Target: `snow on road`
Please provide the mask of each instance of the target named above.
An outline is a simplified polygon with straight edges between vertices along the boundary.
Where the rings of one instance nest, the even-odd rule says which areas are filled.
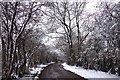
[[[77,74],[85,78],[118,78],[118,76],[108,73],[107,73],[100,71],[93,70],[85,69],[81,67],[72,66],[68,65],[65,63],[61,64],[63,65],[64,69],[68,70]]]
[[[29,69],[30,74],[36,74],[36,73],[40,74],[43,69],[47,66],[54,63],[55,62],[51,62],[49,63],[45,65],[46,64],[37,65],[37,67],[33,67]]]
[[[81,67],[71,66],[65,63],[62,63],[64,69],[68,70],[83,77],[85,78],[89,78],[87,79],[92,78],[117,78],[119,77],[113,74],[108,73],[100,71],[93,70],[87,69],[85,69]],[[34,68],[30,68],[30,73],[32,74],[36,74],[36,73],[40,74],[43,69],[47,66],[55,62],[50,62],[52,63],[49,63],[45,65],[41,64],[42,65],[37,65],[37,67],[36,68],[32,67]],[[120,79],[119,78],[119,80],[120,80]]]

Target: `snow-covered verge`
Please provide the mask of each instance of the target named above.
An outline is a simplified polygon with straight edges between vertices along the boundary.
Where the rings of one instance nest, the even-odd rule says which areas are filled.
[[[65,63],[61,64],[63,65],[64,69],[68,70],[83,77],[85,78],[89,78],[87,79],[92,78],[117,78],[119,77],[113,74],[107,73],[100,71],[93,70],[87,69],[85,69],[81,67],[71,66]]]
[[[43,69],[47,66],[54,63],[55,62],[51,62],[47,64],[36,65],[38,66],[36,67],[29,68],[30,75],[31,74],[36,74],[36,73],[40,74]]]

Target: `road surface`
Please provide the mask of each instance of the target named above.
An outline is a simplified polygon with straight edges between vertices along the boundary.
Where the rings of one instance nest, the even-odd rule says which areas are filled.
[[[48,66],[45,68],[44,69],[39,76],[39,80],[43,79],[42,80],[44,79],[45,80],[47,79],[48,80],[64,80],[68,79],[69,80],[69,79],[74,80],[88,80],[72,72],[65,70],[63,67],[60,63],[55,63],[53,64],[52,64]]]

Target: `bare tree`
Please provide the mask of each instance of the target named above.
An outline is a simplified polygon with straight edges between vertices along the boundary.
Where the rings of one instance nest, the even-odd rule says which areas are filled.
[[[34,27],[35,18],[35,14],[37,10],[38,10],[40,6],[37,5],[39,4],[34,3],[30,3],[14,2],[2,2],[0,3],[1,9],[1,13],[0,18],[2,22],[1,21],[2,25],[2,42],[3,50],[2,48],[3,56],[3,72],[2,70],[3,74],[3,78],[10,78],[13,74],[17,74],[18,68],[22,68],[21,67],[26,65],[25,55],[25,51],[23,55],[24,56],[24,60],[22,60],[23,58],[21,60],[21,55],[22,55],[19,51],[20,49],[19,44],[20,42],[24,42],[24,40],[22,38],[26,36],[22,34],[25,32],[27,34],[29,31],[26,32],[25,29],[30,29],[33,25]],[[23,46],[23,51],[24,49],[24,44]],[[33,24],[30,23],[33,22]]]
[[[69,51],[68,49],[67,55],[69,56],[69,61],[70,59],[69,63],[71,64],[74,64],[76,60],[75,53],[74,49],[73,48],[74,43],[76,43],[75,40],[76,42],[75,38],[76,40],[75,35],[77,38],[78,48],[78,52],[77,50],[78,54],[80,51],[80,47],[81,45],[88,35],[87,33],[85,36],[82,36],[82,33],[79,32],[81,32],[80,28],[81,30],[81,26],[80,22],[81,22],[83,18],[82,16],[85,8],[86,2],[87,1],[71,3],[67,1],[63,1],[65,2],[59,2],[61,3],[55,2],[50,2],[46,3],[46,6],[44,6],[48,9],[45,11],[44,9],[43,12],[44,14],[49,17],[49,19],[53,21],[53,25],[51,25],[56,27],[56,29],[57,30],[53,32],[61,35],[65,37],[61,37],[60,35],[60,38],[64,38],[64,43],[65,41],[67,45],[65,46],[68,47]],[[61,31],[63,32],[57,31],[59,29],[60,29],[62,28],[62,30]],[[77,36],[76,34],[77,32]]]

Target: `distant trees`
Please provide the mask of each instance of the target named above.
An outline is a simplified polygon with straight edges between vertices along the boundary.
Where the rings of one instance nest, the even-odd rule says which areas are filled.
[[[69,64],[73,64],[76,63],[77,59],[77,55],[81,55],[79,54],[81,50],[80,49],[81,45],[88,35],[88,33],[83,35],[82,31],[81,33],[82,24],[81,26],[82,22],[82,19],[84,19],[83,15],[82,17],[86,4],[86,2],[84,1],[71,3],[67,1],[63,1],[65,2],[48,2],[49,5],[45,6],[46,7],[48,11],[45,12],[43,9],[43,11],[46,16],[50,17],[50,20],[55,22],[53,22],[53,27],[57,27],[56,28],[53,33],[55,33],[60,34],[60,38],[64,44],[63,44],[66,48],[67,49],[68,49],[66,53],[67,57],[68,55],[68,60]],[[77,45],[77,54],[75,53],[74,46],[75,42]],[[57,31],[60,29],[61,29],[61,31]],[[60,44],[62,43],[57,43]],[[77,44],[76,42],[77,40]]]

